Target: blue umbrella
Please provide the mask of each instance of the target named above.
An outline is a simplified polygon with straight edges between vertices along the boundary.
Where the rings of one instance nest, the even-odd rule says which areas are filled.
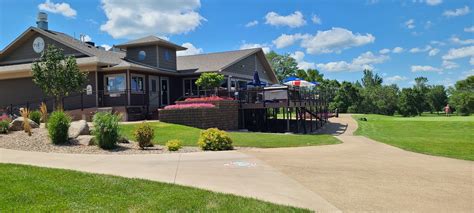
[[[261,81],[259,77],[259,76],[257,69],[254,73],[253,80],[254,85],[259,86],[261,85]]]
[[[284,84],[286,82],[298,80],[302,80],[300,78],[293,76],[289,76],[291,77],[288,77],[284,79],[283,80]]]
[[[319,82],[313,81],[315,82],[310,82],[312,83],[316,86],[319,86],[321,84]]]

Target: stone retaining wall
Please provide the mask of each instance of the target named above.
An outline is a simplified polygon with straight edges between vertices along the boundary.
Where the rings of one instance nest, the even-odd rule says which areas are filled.
[[[238,113],[239,105],[237,101],[198,101],[194,102],[186,101],[187,102],[179,101],[175,104],[204,103],[210,103],[216,106],[213,108],[196,108],[174,109],[160,109],[158,115],[159,113],[159,120],[163,122],[185,125],[203,129],[212,128],[218,128],[224,130],[238,130]]]

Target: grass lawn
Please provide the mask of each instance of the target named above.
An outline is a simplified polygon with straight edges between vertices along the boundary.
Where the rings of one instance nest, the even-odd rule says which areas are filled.
[[[410,117],[406,118],[397,116],[367,115],[355,115],[355,120],[361,117],[365,117],[369,120],[367,122],[358,120],[359,127],[355,134],[366,136],[375,140],[401,148],[410,151],[433,155],[469,160],[474,160],[474,116],[455,116],[449,117],[423,114],[421,117]]]
[[[118,211],[123,212],[229,212],[239,211],[250,212],[310,212],[306,210],[278,205],[253,199],[182,186],[138,179],[131,179],[106,175],[97,175],[65,170],[8,164],[0,164],[0,212],[54,212],[75,211],[90,212],[103,211],[114,212]]]
[[[341,143],[335,137],[328,135],[294,135],[270,133],[239,132],[229,132],[231,138],[232,138],[234,146],[247,147],[259,147],[263,148],[286,147],[309,146]],[[181,125],[158,122],[149,123],[155,130],[154,143],[164,145],[168,140],[175,139],[179,139],[183,141],[183,145],[188,146],[196,146],[201,129]],[[133,140],[133,132],[136,128],[138,124],[125,124],[120,126],[122,135],[123,135],[129,139]]]

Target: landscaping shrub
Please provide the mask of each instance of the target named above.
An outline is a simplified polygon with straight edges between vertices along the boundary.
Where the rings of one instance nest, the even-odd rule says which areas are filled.
[[[26,133],[30,136],[32,135],[32,131],[31,130],[32,128],[29,121],[30,121],[29,119],[30,111],[26,108],[21,108],[20,111],[20,113],[23,118],[23,128]]]
[[[119,138],[119,122],[121,116],[105,112],[99,112],[94,115],[93,120],[95,131],[94,129],[93,133],[95,137],[95,140],[99,146],[104,149],[110,149],[114,148]]]
[[[197,108],[212,108],[216,107],[212,104],[206,103],[194,103],[190,104],[185,104],[173,105],[169,105],[163,108],[166,110],[169,109],[180,109]]]
[[[42,115],[40,111],[32,111],[31,113],[30,111],[29,118],[29,119],[33,121],[38,124],[42,123],[41,122],[41,119]]]
[[[206,101],[213,101],[230,100],[234,100],[233,98],[229,97],[209,96],[211,97],[207,97],[191,98],[187,98],[186,97],[185,102],[189,102]]]
[[[8,134],[9,128],[9,123],[11,123],[7,120],[0,120],[0,134]]]
[[[202,131],[199,138],[198,142],[198,146],[203,150],[210,150],[214,151],[225,150],[229,150],[233,149],[232,142],[231,138],[228,135],[225,131],[220,130],[216,128],[209,128],[209,129]]]
[[[140,124],[134,132],[134,136],[140,147],[143,149],[146,147],[152,146],[152,144],[151,142],[154,136],[154,131],[149,124],[148,124],[144,122],[141,124]]]
[[[51,140],[53,144],[64,144],[68,142],[68,130],[70,126],[71,120],[71,118],[65,112],[61,111],[56,111],[51,114],[51,115],[48,121],[48,133]]]
[[[177,151],[182,148],[182,142],[180,140],[174,139],[175,140],[171,140],[166,143],[166,146],[169,151]]]

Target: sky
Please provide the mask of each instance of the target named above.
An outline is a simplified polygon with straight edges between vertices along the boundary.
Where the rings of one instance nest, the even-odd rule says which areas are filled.
[[[451,86],[457,81],[474,74],[474,1],[470,0],[323,0],[224,0],[49,0],[1,0],[0,5],[0,49],[4,48],[30,26],[36,26],[36,16],[39,11],[48,12],[49,29],[66,33],[77,38],[82,34],[85,38],[107,48],[134,39],[150,35],[155,35],[187,47],[187,51],[179,52],[180,55],[197,54],[260,47],[267,52],[272,50],[280,54],[288,54],[295,58],[302,69],[315,68],[321,71],[327,78],[342,81],[355,81],[361,79],[363,69],[371,69],[383,77],[385,85],[394,83],[402,87],[412,86],[415,77],[422,76],[429,78],[429,83]]]

